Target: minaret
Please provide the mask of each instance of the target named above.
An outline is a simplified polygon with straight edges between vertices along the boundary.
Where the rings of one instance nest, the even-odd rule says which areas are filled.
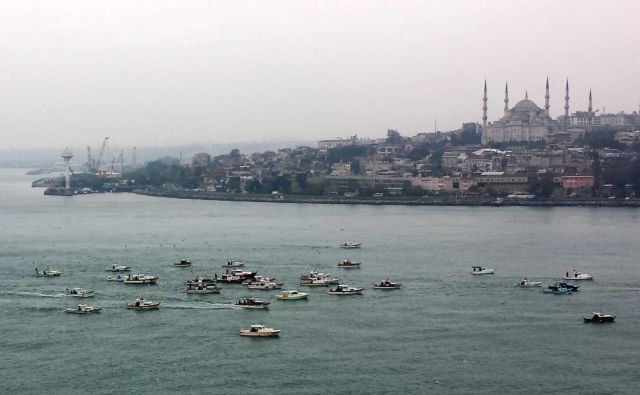
[[[528,100],[528,90],[526,90],[525,93],[525,100]]]
[[[504,109],[504,115],[507,116],[509,112],[508,104],[509,100],[508,95],[508,84],[509,83],[505,82],[505,93],[504,104],[505,102]]]
[[[592,109],[593,111],[592,102],[592,94],[590,89],[589,96],[588,115],[587,126],[588,124],[588,129],[589,133],[591,131],[592,121],[592,113],[593,115]]]
[[[568,128],[569,114],[569,88],[568,79],[567,77],[565,92],[566,90],[565,97],[565,105],[564,107],[565,111],[564,126],[564,130],[566,133]]]
[[[545,111],[546,115],[545,120],[545,127],[549,127],[548,123],[550,114],[549,110],[550,106],[549,101],[550,97],[549,88],[549,83],[548,78],[547,76],[546,83],[545,103]]]
[[[483,108],[483,118],[482,116],[483,124],[483,133],[485,132],[487,124],[487,99],[488,101],[487,94],[487,86],[486,81],[485,79],[484,88],[483,105],[482,110]]]
[[[549,111],[550,107],[549,101],[550,97],[549,88],[549,83],[548,78],[547,76],[546,85],[545,104],[545,108],[547,117],[551,116],[550,115]]]

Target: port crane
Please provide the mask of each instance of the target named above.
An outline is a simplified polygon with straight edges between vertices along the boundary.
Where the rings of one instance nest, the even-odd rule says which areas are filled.
[[[99,153],[98,158],[94,166],[95,170],[100,170],[101,161],[109,139],[109,137],[105,137],[104,141],[103,142]]]

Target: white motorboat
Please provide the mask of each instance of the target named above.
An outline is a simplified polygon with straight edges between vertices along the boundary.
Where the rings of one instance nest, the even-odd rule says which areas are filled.
[[[268,328],[262,325],[254,324],[248,329],[240,329],[240,336],[257,337],[277,337],[282,330],[277,330],[272,328]]]
[[[361,243],[349,241],[347,241],[341,244],[340,245],[341,248],[352,249],[357,248],[361,248]]]
[[[182,259],[177,262],[174,263],[174,266],[177,267],[189,267],[192,265],[191,261],[184,259]]]
[[[71,289],[66,289],[66,296],[82,298],[93,297],[94,295],[94,291],[90,291],[83,288],[73,288]]]
[[[56,277],[61,276],[62,272],[60,271],[50,269],[48,265],[41,273],[36,267],[35,272],[35,276],[38,277]]]
[[[308,297],[308,293],[302,292],[300,292],[296,290],[286,290],[279,293],[281,294],[276,295],[277,300],[296,300],[307,299]]]
[[[494,274],[495,270],[495,269],[486,268],[482,266],[474,266],[473,265],[471,274],[476,275]]]
[[[251,309],[267,309],[270,302],[267,302],[248,297],[238,300],[234,305],[234,307],[238,308]]]
[[[361,295],[364,288],[351,287],[351,286],[345,284],[341,284],[336,287],[337,288],[329,289],[328,294],[333,295]]]
[[[187,288],[185,292],[189,294],[219,294],[221,289],[214,285],[209,285],[204,282],[199,283],[188,283]]]
[[[339,284],[339,279],[331,277],[331,275],[327,273],[320,273],[316,271],[312,271],[307,275],[300,275],[300,284],[310,286],[323,286],[333,284]]]
[[[529,279],[525,278],[518,283],[513,285],[514,287],[527,288],[531,288],[538,287],[543,284],[539,281],[529,281]]]
[[[130,271],[130,267],[128,266],[114,264],[109,268],[105,269],[105,271],[110,272],[123,272]]]
[[[230,260],[221,266],[224,268],[235,268],[244,267],[244,262],[238,261],[234,261]]]
[[[602,312],[594,312],[593,311],[592,316],[587,316],[583,317],[585,323],[611,323],[615,321],[616,316],[611,314],[606,314]]]
[[[338,262],[338,267],[345,268],[359,268],[361,264],[361,262],[356,262],[352,261],[349,259],[345,259],[345,260]]]
[[[271,278],[260,275],[256,275],[256,276],[252,278],[248,278],[241,283],[244,285],[250,285],[255,283],[264,282],[277,282],[275,281],[276,279],[275,278]],[[278,285],[282,285],[282,283],[277,283]]]
[[[249,284],[248,283],[248,288],[251,289],[264,290],[277,289],[281,289],[281,285],[277,283],[269,281],[262,281],[258,282],[253,282]]]
[[[66,313],[75,314],[82,314],[99,313],[102,309],[98,307],[89,306],[85,304],[79,304],[77,308],[68,308],[64,310]]]
[[[393,289],[399,289],[402,285],[399,283],[392,282],[388,279],[384,279],[386,280],[379,282],[381,283],[374,283],[373,286],[374,289],[384,289],[388,290]]]
[[[130,275],[125,279],[122,281],[126,284],[156,284],[159,277],[155,276],[142,274],[137,274],[135,275]]]
[[[127,305],[128,310],[129,309],[142,310],[150,310],[159,309],[160,303],[160,302],[151,301],[147,301],[142,297],[138,298],[136,301]]]
[[[122,282],[129,277],[126,275],[119,274],[115,276],[109,275],[106,278],[107,281],[111,281]]]
[[[567,280],[593,280],[593,276],[589,274],[583,273],[573,270],[571,275],[568,271],[565,275],[564,279]]]

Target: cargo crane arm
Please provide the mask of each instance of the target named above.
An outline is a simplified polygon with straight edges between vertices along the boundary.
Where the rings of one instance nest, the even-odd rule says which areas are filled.
[[[102,144],[99,154],[96,164],[95,163],[96,170],[100,170],[101,161],[107,144],[108,142],[109,137],[105,137],[105,138]]]

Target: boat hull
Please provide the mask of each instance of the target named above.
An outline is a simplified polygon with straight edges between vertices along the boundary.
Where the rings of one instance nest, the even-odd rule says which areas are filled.
[[[251,337],[261,337],[259,338],[268,337],[278,337],[281,330],[277,330],[272,332],[253,332],[241,330],[240,332],[240,336]]]
[[[93,308],[90,310],[85,310],[69,309],[65,309],[65,313],[74,314],[88,314],[99,313],[101,312],[101,308]]]

